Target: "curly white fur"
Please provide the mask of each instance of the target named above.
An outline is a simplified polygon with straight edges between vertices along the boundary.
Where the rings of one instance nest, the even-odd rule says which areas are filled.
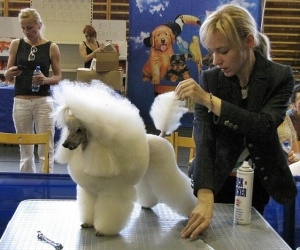
[[[82,225],[84,227],[94,226],[98,235],[113,235],[119,233],[125,226],[130,217],[133,206],[136,201],[144,207],[152,207],[159,201],[164,202],[177,212],[185,216],[189,215],[196,203],[196,199],[193,195],[189,180],[185,174],[181,172],[177,166],[173,149],[170,143],[161,137],[146,134],[145,126],[137,108],[127,99],[117,94],[103,83],[95,81],[90,84],[71,82],[64,80],[54,91],[54,99],[56,103],[55,119],[58,126],[63,130],[56,148],[55,159],[61,163],[68,163],[68,170],[72,178],[77,184],[77,197]]]

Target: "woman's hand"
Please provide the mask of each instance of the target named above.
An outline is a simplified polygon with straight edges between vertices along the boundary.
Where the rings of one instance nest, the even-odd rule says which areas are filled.
[[[208,108],[208,112],[213,112],[215,115],[220,116],[221,112],[221,108],[222,100],[219,98],[207,92],[191,78],[180,82],[177,86],[175,90],[175,92],[180,100],[184,100],[187,98],[191,98],[195,102],[202,105],[207,107]]]
[[[213,212],[213,206],[214,202],[213,193],[211,190],[207,189],[200,189],[197,194],[198,198],[198,203],[191,213],[187,226],[185,227],[181,233],[181,237],[184,238],[191,237],[189,238],[194,238],[196,237],[210,226],[212,220]]]
[[[13,66],[9,68],[10,69],[5,70],[4,75],[7,80],[12,80],[15,76],[19,76],[22,72],[23,71],[16,66]]]
[[[100,44],[99,49],[98,47],[95,51],[94,49],[94,52],[103,52],[105,48],[104,44]]]
[[[206,94],[207,95],[209,94],[201,88],[194,79],[190,78],[179,82],[179,83],[176,88],[175,91],[180,100],[185,100],[183,99],[190,98],[194,100],[194,101],[198,103],[203,104],[203,98]]]
[[[298,161],[299,161],[299,159],[296,154],[295,154],[293,150],[292,150],[288,153],[287,158],[288,156],[288,163],[289,165]]]
[[[32,77],[32,83],[33,83],[37,85],[43,85],[45,84],[46,78],[42,72],[41,74],[35,75]]]
[[[194,79],[190,78],[179,82],[179,83],[176,88],[175,91],[180,100],[184,100],[188,98],[190,98],[196,102],[209,108],[210,108],[211,105],[210,100],[210,94],[204,90],[203,89]]]

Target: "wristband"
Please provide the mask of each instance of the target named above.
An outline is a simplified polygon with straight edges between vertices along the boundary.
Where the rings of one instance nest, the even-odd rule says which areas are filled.
[[[213,104],[213,97],[212,93],[209,93],[210,97],[210,106],[208,110],[208,113],[212,112]]]

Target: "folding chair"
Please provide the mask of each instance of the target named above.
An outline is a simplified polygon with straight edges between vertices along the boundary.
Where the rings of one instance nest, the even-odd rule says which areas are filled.
[[[179,136],[178,132],[175,132],[174,135],[174,146],[175,154],[178,161],[178,149],[179,147],[190,148],[189,160],[189,164],[194,157],[195,151],[195,145],[194,138],[192,137],[187,137]]]
[[[49,130],[48,129],[46,133],[32,134],[27,134],[7,133],[0,133],[0,143],[4,144],[23,145],[33,145],[44,144],[45,146],[45,158],[44,169],[44,173],[49,173],[49,147],[51,135],[51,131]]]
[[[170,135],[163,137],[170,142],[173,147],[174,145],[174,133],[171,133]]]

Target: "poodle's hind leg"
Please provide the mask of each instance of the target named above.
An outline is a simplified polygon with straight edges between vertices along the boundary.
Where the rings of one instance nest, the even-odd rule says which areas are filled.
[[[157,196],[153,191],[151,187],[151,185],[145,175],[143,177],[138,183],[136,186],[137,190],[137,203],[141,205],[142,208],[150,208],[156,205],[158,202],[159,201]]]
[[[148,139],[150,150],[150,159],[149,168],[146,174],[146,177],[151,185],[151,189],[159,196],[159,200],[163,202],[176,212],[181,215],[185,216],[189,216],[193,209],[196,205],[197,201],[196,197],[193,195],[193,191],[191,187],[191,180],[181,171],[177,165],[176,159],[173,147],[167,140],[158,136],[152,135],[148,135]]]
[[[77,200],[79,211],[80,219],[82,223],[81,227],[86,228],[93,227],[94,219],[94,208],[97,197],[98,196],[94,194],[85,190],[78,185],[77,186]]]
[[[136,197],[136,192],[134,187],[120,187],[114,190],[110,190],[104,193],[99,194],[98,198],[94,207],[95,211],[94,227],[95,227],[97,236],[101,236],[105,235],[109,236],[118,234],[121,230],[125,227],[129,220],[134,206],[134,202]]]

